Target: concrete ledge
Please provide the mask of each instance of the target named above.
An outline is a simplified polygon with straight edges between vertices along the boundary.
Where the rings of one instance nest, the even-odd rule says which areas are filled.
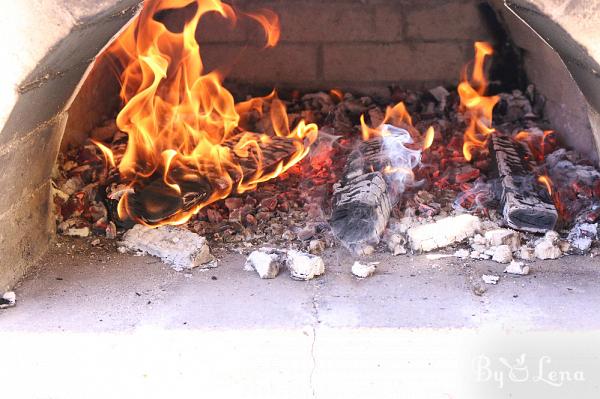
[[[421,257],[378,255],[379,267],[374,277],[360,281],[350,274],[351,257],[343,251],[325,253],[326,275],[309,282],[292,281],[285,273],[273,280],[261,280],[253,273],[243,271],[244,256],[218,254],[219,268],[180,274],[152,258],[124,255],[106,249],[89,247],[86,240],[62,240],[38,266],[35,273],[17,288],[17,306],[0,312],[0,339],[5,360],[0,366],[4,394],[12,397],[105,398],[117,391],[126,396],[156,398],[189,396],[190,392],[217,398],[333,398],[515,398],[528,397],[593,399],[600,393],[596,377],[600,371],[600,331],[598,278],[600,269],[590,257],[571,257],[567,260],[534,262],[530,276],[502,275],[504,266],[487,261],[464,265],[462,260],[446,259],[431,261]],[[500,282],[481,296],[472,294],[468,281],[484,273],[501,274]],[[553,371],[583,372],[584,381],[565,381],[557,387],[538,380],[541,361],[544,379]],[[529,374],[519,382],[511,378],[509,367],[527,367]]]

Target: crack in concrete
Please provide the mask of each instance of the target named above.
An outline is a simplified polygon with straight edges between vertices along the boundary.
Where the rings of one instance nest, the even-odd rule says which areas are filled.
[[[316,293],[312,298],[312,314],[316,323],[311,324],[312,330],[311,357],[312,359],[312,367],[309,378],[309,383],[311,390],[313,398],[316,398],[316,392],[313,379],[316,369],[317,364],[315,354],[315,349],[317,329],[320,323],[318,304],[318,296]]]

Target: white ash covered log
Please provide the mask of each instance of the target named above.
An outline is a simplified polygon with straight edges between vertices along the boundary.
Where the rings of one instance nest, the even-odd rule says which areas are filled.
[[[494,135],[491,141],[491,151],[495,160],[501,184],[501,211],[508,226],[514,229],[537,233],[542,233],[553,229],[557,223],[558,215],[555,207],[544,186],[537,181],[534,171],[536,166],[533,155],[526,146],[506,136]]]
[[[380,172],[374,172],[355,177],[340,183],[334,187],[334,206],[330,223],[337,238],[347,247],[356,252],[360,252],[362,245],[377,245],[388,223],[392,206],[385,180]]]
[[[389,221],[391,209],[404,189],[413,179],[412,169],[420,162],[420,151],[406,148],[404,143],[413,143],[408,131],[383,124],[383,129],[388,129],[385,135],[364,141],[350,156],[346,165],[342,179],[334,186],[332,215],[330,221],[335,236],[349,249],[357,254],[363,254],[367,247],[377,245]]]

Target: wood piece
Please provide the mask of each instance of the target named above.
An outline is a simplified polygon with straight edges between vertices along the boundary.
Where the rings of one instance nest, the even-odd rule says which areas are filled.
[[[542,233],[553,229],[556,224],[558,217],[557,211],[546,190],[537,180],[534,173],[535,165],[534,157],[526,146],[506,136],[498,135],[493,135],[490,144],[493,155],[495,159],[502,188],[501,199],[501,209],[504,219],[509,227],[519,230],[538,233]]]
[[[347,179],[335,185],[333,195],[333,210],[330,222],[335,236],[349,249],[356,253],[360,253],[365,245],[377,245],[388,223],[392,206],[388,192],[385,180],[380,172],[373,172],[357,176],[352,179]]]
[[[126,197],[127,207],[131,215],[149,225],[156,225],[176,215],[182,211],[188,211],[207,200],[220,187],[226,187],[228,183],[218,175],[211,176],[211,172],[203,173],[198,170],[203,170],[217,172],[215,168],[209,165],[203,166],[200,159],[200,167],[193,165],[186,167],[175,167],[170,172],[169,177],[180,186],[181,193],[168,185],[164,182],[162,170],[156,171],[153,175],[134,184],[134,193]],[[281,162],[286,162],[297,152],[301,142],[296,139],[281,137],[272,137],[267,141],[259,140],[260,136],[245,134],[244,139],[254,138],[256,145],[248,145],[246,155],[241,151],[234,151],[233,149],[242,138],[241,134],[226,141],[223,146],[231,149],[232,163],[240,166],[242,173],[237,169],[226,165],[226,171],[233,180],[233,186],[251,179],[260,170],[270,173],[276,169]]]
[[[335,235],[349,250],[361,255],[365,246],[378,244],[389,220],[392,206],[388,185],[382,171],[392,163],[389,158],[384,152],[382,138],[375,138],[362,142],[359,146],[349,157],[342,179],[334,186],[333,197],[333,210],[330,222]]]

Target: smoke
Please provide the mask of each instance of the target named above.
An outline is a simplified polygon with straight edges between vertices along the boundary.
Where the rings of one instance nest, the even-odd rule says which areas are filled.
[[[387,183],[391,189],[390,192],[395,198],[404,192],[406,188],[416,184],[413,169],[420,165],[421,161],[421,150],[410,149],[406,146],[413,143],[413,139],[407,130],[390,125],[385,124],[380,126],[382,137],[382,153],[389,161],[389,165],[383,170]]]

